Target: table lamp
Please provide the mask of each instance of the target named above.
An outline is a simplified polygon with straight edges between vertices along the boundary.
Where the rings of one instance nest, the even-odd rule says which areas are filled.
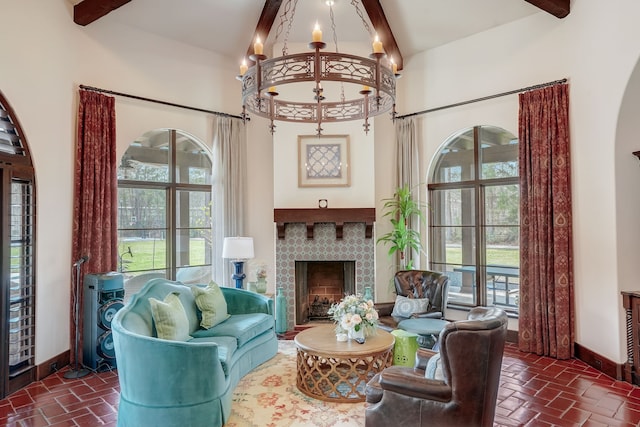
[[[222,257],[231,260],[235,267],[235,271],[231,278],[235,281],[235,287],[239,289],[243,289],[243,281],[246,276],[243,272],[243,265],[245,261],[254,257],[253,237],[225,237],[223,243]]]

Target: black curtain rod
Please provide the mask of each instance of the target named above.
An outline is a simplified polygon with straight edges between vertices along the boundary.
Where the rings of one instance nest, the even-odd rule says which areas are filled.
[[[413,116],[425,114],[437,111],[460,106],[496,98],[508,95],[534,90],[567,82],[566,78],[563,79],[549,82],[501,93],[465,101],[456,103],[434,108],[421,111],[399,116],[396,116],[396,119],[402,119]]]
[[[195,111],[202,112],[214,115],[242,119],[242,117],[235,115],[204,109],[169,102],[133,95],[99,88],[83,85],[79,85],[80,89],[125,97],[169,106],[182,108]]]

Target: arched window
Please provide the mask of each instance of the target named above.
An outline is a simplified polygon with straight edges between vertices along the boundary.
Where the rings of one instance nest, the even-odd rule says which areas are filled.
[[[432,269],[446,271],[450,279],[448,303],[452,306],[498,305],[516,314],[518,307],[519,275],[519,208],[518,139],[506,130],[491,126],[478,126],[462,131],[449,138],[444,144],[434,162],[428,187],[430,206],[430,257]]]
[[[0,91],[0,212],[3,219],[0,229],[1,254],[0,267],[0,321],[4,322],[0,328],[0,342],[7,345],[0,346],[0,399],[35,380],[35,297],[36,293],[35,238],[36,232],[35,211],[35,174],[25,135],[14,112]]]
[[[152,277],[163,277],[188,283],[208,283],[212,276],[212,241],[211,202],[212,164],[210,154],[206,147],[188,134],[174,129],[162,129],[148,132],[132,143],[122,157],[118,172],[118,224],[119,270],[125,273],[125,294],[130,295]]]

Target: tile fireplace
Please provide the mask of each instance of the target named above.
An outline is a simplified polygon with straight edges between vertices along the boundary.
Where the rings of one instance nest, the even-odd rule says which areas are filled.
[[[363,293],[366,286],[370,286],[375,290],[375,240],[372,234],[372,228],[375,217],[375,209],[320,209],[280,210],[276,209],[273,214],[278,230],[275,252],[275,273],[276,285],[283,288],[283,293],[287,299],[287,329],[291,330],[295,326],[309,321],[311,306],[314,302],[324,305],[340,298],[345,293]],[[300,215],[292,218],[280,215],[278,211],[300,211]],[[336,219],[332,222],[332,211],[336,211]],[[317,211],[321,215],[320,219],[314,215]],[[346,217],[344,211],[349,211]]]

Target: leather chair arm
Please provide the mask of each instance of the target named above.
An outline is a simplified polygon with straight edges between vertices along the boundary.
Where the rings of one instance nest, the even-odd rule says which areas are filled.
[[[378,315],[381,316],[390,316],[393,310],[395,303],[393,302],[388,302],[386,303],[378,303],[374,304],[374,308],[378,311]]]
[[[411,368],[398,366],[392,366],[384,370],[380,375],[380,385],[382,389],[394,392],[400,394],[417,398],[443,402],[451,401],[452,393],[451,387],[444,382],[437,380],[427,379]]]
[[[435,351],[424,348],[418,348],[416,355],[416,362],[413,369],[420,370],[424,373],[424,371],[429,360],[433,355],[438,354]]]

